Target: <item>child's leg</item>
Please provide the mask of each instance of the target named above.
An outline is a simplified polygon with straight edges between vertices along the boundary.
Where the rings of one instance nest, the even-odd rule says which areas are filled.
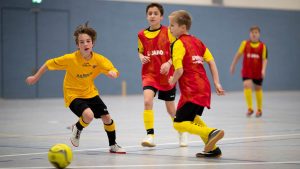
[[[173,123],[176,114],[176,110],[174,101],[165,101],[165,104],[168,112],[172,120]],[[182,147],[187,147],[188,145],[187,141],[188,143],[188,140],[187,133],[185,132],[178,132],[179,136],[179,145]]]
[[[144,110],[143,114],[144,122],[144,126],[147,132],[147,135],[151,134],[154,135],[154,118],[153,105],[153,101],[155,93],[154,91],[150,89],[146,89],[145,91],[144,89]]]
[[[252,98],[252,81],[251,79],[247,79],[246,81],[245,79],[243,83],[244,87],[244,94],[246,102],[248,109],[247,115],[249,116],[253,113]]]
[[[101,118],[103,122],[105,131],[106,131],[108,138],[109,142],[109,146],[111,146],[115,144],[116,144],[116,137],[115,124],[113,120],[111,118],[109,114],[105,114],[107,115],[102,115]]]
[[[199,115],[195,115],[197,116],[195,117],[193,122],[201,127],[207,128],[208,127],[204,121],[203,121]],[[202,136],[204,135],[200,136],[204,144],[207,144],[208,140],[208,136]],[[215,150],[217,147],[215,144],[214,147],[212,150]]]
[[[262,86],[260,85],[255,85],[256,98],[257,104],[257,111],[256,116],[259,117],[262,115],[262,111],[263,97],[263,93]]]
[[[83,112],[79,119],[77,123],[75,124],[78,130],[82,130],[83,128],[87,127],[94,118],[94,114],[92,110],[90,108],[86,108]]]

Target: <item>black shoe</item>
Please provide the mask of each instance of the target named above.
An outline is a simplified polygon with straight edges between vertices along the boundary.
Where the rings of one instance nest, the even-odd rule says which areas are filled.
[[[219,147],[218,146],[215,150],[211,151],[206,153],[207,152],[201,152],[196,154],[196,157],[199,158],[216,158],[221,157],[222,153]]]
[[[213,151],[212,150],[217,142],[224,137],[224,131],[222,130],[217,129],[215,130],[214,130],[210,133],[208,137],[208,141],[204,148],[204,151],[207,152]]]

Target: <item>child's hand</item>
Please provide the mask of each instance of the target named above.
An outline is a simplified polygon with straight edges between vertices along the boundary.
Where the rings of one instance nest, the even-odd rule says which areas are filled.
[[[168,81],[170,85],[174,85],[175,83],[174,81],[173,83],[173,78],[174,80],[173,76],[170,76],[169,80]]]
[[[215,86],[217,95],[222,96],[220,95],[225,95],[225,91],[222,87],[221,84],[216,84]]]
[[[166,62],[162,64],[160,69],[160,73],[164,75],[167,75],[169,72],[171,65],[169,62]]]
[[[118,73],[115,71],[112,70],[108,72],[107,76],[111,78],[117,78],[118,77]]]
[[[141,57],[140,55],[140,59],[142,64],[146,64],[146,63],[150,62],[150,58],[151,57],[147,56],[142,55]]]
[[[36,83],[38,80],[35,76],[31,76],[27,77],[25,81],[28,85],[32,85]]]

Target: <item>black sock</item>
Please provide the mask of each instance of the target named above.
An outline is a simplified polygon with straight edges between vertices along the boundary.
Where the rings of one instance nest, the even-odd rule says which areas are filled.
[[[154,134],[154,129],[152,128],[153,129],[148,129],[147,131],[147,135],[150,134],[154,135],[152,134]]]
[[[116,143],[116,132],[114,131],[106,131],[108,138],[109,142],[109,146],[115,145]]]
[[[79,121],[76,123],[76,125],[77,129],[81,131],[83,128],[83,126],[81,125]]]

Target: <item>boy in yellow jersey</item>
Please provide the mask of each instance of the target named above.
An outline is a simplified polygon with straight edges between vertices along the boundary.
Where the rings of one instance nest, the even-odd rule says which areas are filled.
[[[181,94],[178,104],[176,114],[174,121],[174,128],[180,132],[188,132],[200,136],[204,143],[205,144],[204,151],[196,154],[196,157],[218,157],[222,154],[220,149],[215,145],[219,140],[223,138],[224,134],[223,130],[208,127],[201,118],[197,118],[197,116],[201,116],[205,107],[210,108],[211,93],[210,84],[204,68],[204,62],[208,63],[213,79],[217,95],[224,95],[224,91],[219,81],[218,71],[212,55],[208,49],[201,40],[189,34],[189,32],[192,22],[191,16],[187,11],[179,10],[171,13],[169,17],[170,25],[170,31],[177,39],[172,46],[172,58],[175,71],[172,77],[170,77],[169,82],[171,85],[176,83],[178,80]]]
[[[47,70],[65,70],[66,72],[63,85],[64,97],[66,107],[69,107],[74,114],[79,117],[78,122],[72,126],[72,135],[70,139],[72,144],[78,148],[81,131],[86,127],[87,127],[94,118],[101,118],[103,122],[105,130],[107,134],[111,153],[117,153],[122,154],[126,153],[124,149],[119,146],[116,142],[116,137],[115,124],[110,116],[106,106],[99,96],[99,93],[94,83],[95,78],[102,73],[111,78],[116,78],[119,76],[119,72],[109,60],[100,54],[93,52],[93,48],[95,43],[97,34],[95,30],[86,24],[77,27],[74,33],[75,40],[78,50],[72,53],[63,55],[63,56],[47,60],[44,65],[40,68],[36,74],[27,78],[26,81],[29,85],[34,85]]]
[[[176,88],[174,84],[172,85],[168,84],[168,79],[170,75],[174,70],[172,66],[172,61],[170,55],[170,44],[176,39],[171,34],[169,30],[166,26],[160,25],[163,18],[164,10],[162,5],[157,3],[150,3],[146,8],[147,20],[150,26],[146,29],[141,30],[138,34],[138,49],[139,57],[141,61],[142,65],[142,80],[144,99],[144,110],[143,114],[144,120],[144,124],[147,134],[147,135],[142,141],[141,145],[145,147],[155,147],[154,138],[154,122],[153,99],[158,91],[158,99],[165,101],[167,111],[173,120],[175,113],[175,103],[174,103],[176,92]],[[187,146],[187,137],[186,133],[179,133],[179,142],[180,146]]]
[[[252,86],[254,85],[256,95],[257,105],[256,117],[262,117],[262,107],[263,93],[262,86],[263,80],[265,76],[267,64],[267,49],[264,43],[260,41],[260,28],[257,26],[252,26],[250,29],[250,36],[249,40],[242,41],[239,49],[233,59],[230,69],[231,74],[233,74],[235,70],[235,67],[239,59],[243,56],[242,75],[244,90],[244,94],[246,102],[248,107],[247,116],[250,117],[254,113],[252,105]]]

